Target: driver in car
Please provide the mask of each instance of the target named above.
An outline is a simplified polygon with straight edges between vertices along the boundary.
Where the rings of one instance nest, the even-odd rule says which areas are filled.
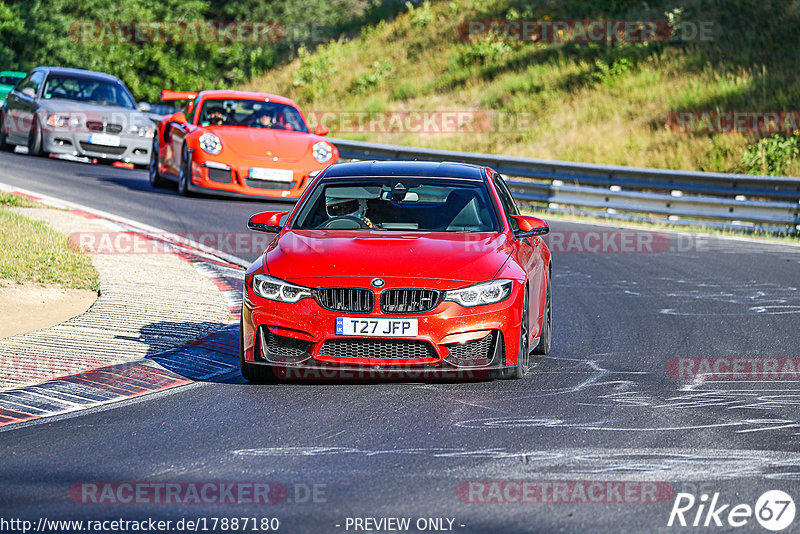
[[[224,125],[227,121],[227,117],[223,108],[215,106],[208,109],[207,112],[207,120],[209,125]]]
[[[378,229],[380,228],[366,217],[367,205],[366,199],[345,199],[329,198],[326,202],[326,209],[328,216],[332,218],[349,217],[355,218],[363,222],[369,229]]]
[[[272,114],[268,112],[263,112],[258,118],[258,126],[265,128],[276,128],[275,120]]]

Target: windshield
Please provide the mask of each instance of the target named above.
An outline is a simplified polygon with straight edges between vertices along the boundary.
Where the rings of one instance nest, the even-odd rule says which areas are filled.
[[[484,183],[478,181],[450,180],[435,178],[386,177],[382,178],[356,179],[329,183],[321,182],[301,210],[294,225],[294,229],[363,230],[447,232],[491,232],[500,231],[496,212]]]
[[[16,86],[16,84],[22,79],[17,77],[5,75],[6,76],[0,76],[0,84],[7,85]]]
[[[308,130],[300,114],[296,108],[288,105],[260,100],[238,99],[206,99],[203,104],[198,123],[201,126],[218,125],[275,129],[308,133]]]
[[[51,74],[47,79],[43,94],[43,99],[64,99],[104,105],[111,105],[134,109],[135,104],[131,96],[121,84],[95,78],[70,76],[58,74]]]

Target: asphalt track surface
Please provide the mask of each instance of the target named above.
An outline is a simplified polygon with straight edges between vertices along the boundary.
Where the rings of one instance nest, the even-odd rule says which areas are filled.
[[[754,504],[765,490],[783,490],[800,503],[800,395],[796,373],[773,381],[757,377],[747,380],[677,379],[668,372],[673,358],[777,359],[781,365],[800,354],[800,248],[732,240],[699,239],[670,235],[668,250],[638,253],[554,251],[554,348],[525,379],[493,382],[379,381],[374,382],[246,384],[237,374],[66,416],[0,430],[0,517],[37,519],[186,519],[236,517],[279,518],[279,532],[355,532],[353,518],[410,518],[413,533],[420,518],[450,518],[453,532],[665,532],[694,530],[667,525],[677,492],[719,494],[719,504]],[[288,204],[179,197],[173,189],[151,189],[145,172],[0,153],[0,182],[79,203],[175,232],[241,232],[251,213]],[[70,487],[87,482],[206,482],[279,482],[287,490],[287,498],[276,504],[83,504],[70,497]],[[520,480],[553,483],[572,481],[567,494],[544,503],[477,503],[468,501],[490,497],[491,484],[471,496],[458,490],[471,481]],[[609,489],[607,502],[582,502],[574,481],[586,489],[593,481],[668,484],[671,493],[655,502],[620,502]],[[554,221],[552,233],[603,232],[610,229]],[[738,530],[725,523],[730,507],[719,516],[725,525],[700,531],[765,531],[753,517]],[[800,530],[800,516],[784,532]],[[685,513],[691,523],[698,506]],[[306,490],[317,485],[316,499]]]

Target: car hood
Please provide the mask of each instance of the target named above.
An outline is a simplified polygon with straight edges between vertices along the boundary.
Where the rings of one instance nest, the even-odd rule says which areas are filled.
[[[445,279],[469,282],[491,280],[507,260],[510,253],[506,235],[496,233],[388,233],[384,231],[352,231],[290,230],[271,243],[265,254],[266,271],[273,276],[300,284],[304,278],[327,278],[332,277],[353,278],[364,277]]]
[[[272,161],[297,162],[310,155],[312,145],[322,139],[315,135],[299,132],[290,132],[282,130],[246,127],[216,126],[208,126],[203,128],[211,132],[222,140],[223,146],[236,154],[244,157]]]
[[[118,106],[105,105],[62,99],[52,99],[48,100],[39,100],[39,107],[41,111],[52,113],[67,113],[80,116],[90,121],[102,121],[111,124],[122,124],[126,129],[129,125],[153,127],[155,123],[144,114],[134,109]]]

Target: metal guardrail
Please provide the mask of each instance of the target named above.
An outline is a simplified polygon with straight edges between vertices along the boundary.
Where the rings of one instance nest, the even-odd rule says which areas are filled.
[[[796,233],[800,228],[800,178],[699,172],[553,161],[488,154],[438,150],[371,143],[332,138],[342,157],[351,159],[453,161],[488,166],[508,177],[507,183],[518,200],[539,205],[543,209],[562,211],[564,205],[611,217],[619,213],[667,216],[667,221],[686,223],[682,218],[708,220],[710,225],[740,228],[760,228]],[[514,180],[513,177],[529,179],[526,181]]]

